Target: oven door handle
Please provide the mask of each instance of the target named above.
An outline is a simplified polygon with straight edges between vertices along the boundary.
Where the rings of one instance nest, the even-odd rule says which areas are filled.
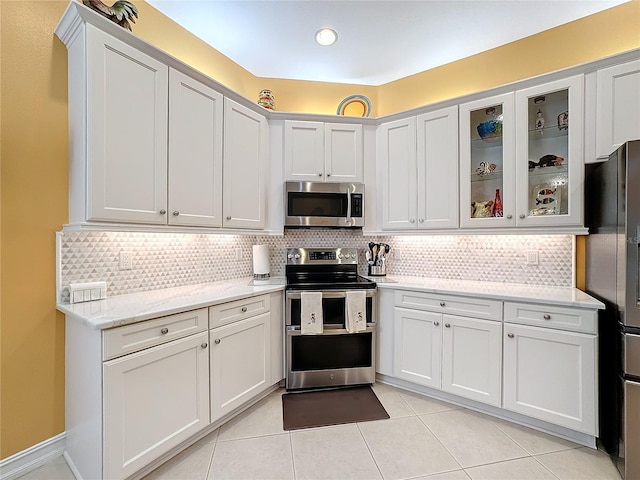
[[[324,329],[321,334],[308,334],[309,337],[316,336],[339,335],[352,334],[345,329]],[[299,336],[303,335],[301,331],[300,327],[294,326],[287,326],[286,332],[288,336]],[[368,323],[365,330],[352,333],[354,334],[371,333],[375,332],[376,328],[375,324]]]
[[[317,292],[322,293],[323,298],[346,298],[347,291],[342,290],[338,291],[324,290],[305,290],[305,292]],[[302,291],[296,291],[286,291],[286,299],[300,299]],[[365,289],[366,297],[374,297],[377,289]],[[357,290],[348,290],[351,291],[359,291]]]

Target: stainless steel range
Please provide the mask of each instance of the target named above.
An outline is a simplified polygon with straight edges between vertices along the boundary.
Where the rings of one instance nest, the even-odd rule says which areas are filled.
[[[287,252],[286,273],[285,341],[286,367],[286,390],[320,388],[374,383],[375,379],[375,354],[377,319],[376,283],[358,274],[358,253],[356,248],[288,248]],[[309,311],[307,297],[315,297],[323,324],[310,333],[305,330],[303,315]],[[361,320],[360,329],[353,331],[353,315],[359,315]],[[361,308],[354,308],[360,301]],[[316,295],[304,295],[312,291]]]

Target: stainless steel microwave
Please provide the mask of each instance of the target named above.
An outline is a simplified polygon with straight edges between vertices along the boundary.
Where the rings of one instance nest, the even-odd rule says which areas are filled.
[[[355,228],[364,226],[364,185],[360,183],[332,183],[310,182],[293,182],[285,182],[285,227],[332,227]]]

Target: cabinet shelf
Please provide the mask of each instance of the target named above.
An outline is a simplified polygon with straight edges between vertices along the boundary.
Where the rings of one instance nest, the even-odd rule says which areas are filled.
[[[471,140],[471,148],[474,150],[478,150],[491,148],[495,148],[497,147],[502,148],[503,142],[502,134],[498,136],[483,139],[481,138],[475,138]]]
[[[557,125],[550,125],[542,129],[542,133],[538,130],[534,128],[528,130],[529,141],[534,142],[539,141],[545,139],[551,138],[568,137],[568,128],[559,129]]]
[[[480,182],[485,182],[499,180],[503,180],[503,174],[502,170],[497,170],[493,172],[488,174],[479,174],[473,173],[471,176],[471,183]]]
[[[552,176],[562,176],[566,178],[568,174],[568,165],[564,164],[563,165],[555,166],[537,167],[530,169],[528,174],[530,179],[533,178],[540,178]]]

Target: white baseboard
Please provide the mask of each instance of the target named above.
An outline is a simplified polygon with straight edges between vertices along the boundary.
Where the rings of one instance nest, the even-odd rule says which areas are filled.
[[[13,480],[33,470],[62,455],[66,446],[66,433],[63,432],[53,437],[0,461],[0,480]]]

